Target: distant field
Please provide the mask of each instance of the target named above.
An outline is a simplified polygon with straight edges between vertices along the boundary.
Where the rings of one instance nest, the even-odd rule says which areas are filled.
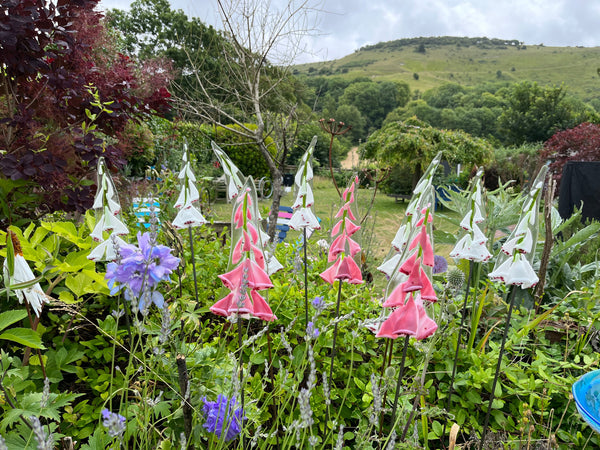
[[[380,48],[363,49],[338,60],[295,66],[296,73],[311,75],[341,76],[350,79],[360,76],[367,76],[376,80],[406,81],[413,92],[417,90],[422,92],[448,82],[455,82],[467,86],[493,81],[536,81],[541,84],[566,84],[569,93],[587,101],[600,97],[600,78],[597,73],[600,66],[600,47],[548,47],[541,45],[516,46],[512,45],[485,48],[474,45],[462,46],[446,44],[425,45],[425,53],[416,52],[417,45],[387,46],[385,42]]]

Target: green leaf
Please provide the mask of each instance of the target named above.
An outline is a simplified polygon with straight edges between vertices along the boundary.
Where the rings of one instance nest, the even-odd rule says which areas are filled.
[[[42,343],[40,335],[36,332],[30,329],[24,328],[13,328],[0,334],[0,339],[12,341],[26,346],[31,348],[38,349],[43,349],[45,348]]]
[[[6,240],[7,252],[6,259],[9,277],[12,277],[14,273],[14,266],[15,256],[13,243],[11,238],[10,237],[10,231],[6,236]]]
[[[11,310],[0,314],[0,331],[19,321],[28,316],[26,310]]]
[[[94,279],[87,274],[82,272],[80,272],[73,276],[68,276],[65,281],[66,286],[76,295],[74,296],[80,297],[86,293],[95,292],[93,284],[94,284]]]

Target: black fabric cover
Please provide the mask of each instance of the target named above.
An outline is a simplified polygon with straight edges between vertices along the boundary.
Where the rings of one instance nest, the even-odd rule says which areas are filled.
[[[559,199],[559,213],[563,219],[570,217],[575,207],[580,208],[583,201],[582,216],[582,220],[589,219],[587,218],[600,220],[600,161],[598,162],[567,162],[563,168],[563,173],[561,181]]]

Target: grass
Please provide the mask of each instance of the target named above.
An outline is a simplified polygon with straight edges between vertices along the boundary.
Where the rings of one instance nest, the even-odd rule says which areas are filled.
[[[472,86],[487,82],[504,82],[535,81],[543,85],[567,85],[569,93],[585,101],[598,97],[598,76],[597,69],[600,56],[600,47],[548,47],[541,45],[529,45],[521,49],[511,46],[503,48],[483,48],[476,46],[433,45],[427,48],[426,53],[415,53],[415,44],[396,48],[362,49],[337,60],[295,66],[299,73],[308,74],[310,68],[315,75],[337,76],[349,79],[366,76],[378,81],[402,81],[408,83],[412,92],[418,90],[422,92],[449,82]],[[418,80],[413,77],[415,73],[419,75]]]

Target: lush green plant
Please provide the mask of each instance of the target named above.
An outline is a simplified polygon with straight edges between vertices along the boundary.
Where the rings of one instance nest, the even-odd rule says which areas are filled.
[[[275,255],[287,269],[270,276],[274,286],[266,297],[278,319],[273,324],[242,320],[238,325],[210,313],[208,307],[227,293],[217,276],[226,271],[227,257],[220,238],[207,229],[195,229],[193,242],[197,277],[202,282],[197,303],[194,294],[190,248],[186,233],[168,238],[183,263],[162,288],[168,309],[151,308],[146,316],[133,313],[121,295],[111,296],[104,280],[104,265],[89,262],[85,256],[91,247],[92,215],[78,226],[65,221],[49,221],[20,230],[13,227],[21,242],[25,257],[42,277],[42,287],[57,300],[45,307],[38,328],[44,348],[33,351],[28,363],[21,358],[24,343],[14,340],[3,343],[1,390],[4,399],[0,433],[10,445],[20,448],[36,448],[30,416],[39,417],[45,434],[75,438],[85,450],[127,445],[139,448],[275,448],[384,448],[394,440],[397,448],[438,448],[449,439],[442,434],[445,423],[458,423],[461,432],[456,443],[472,444],[481,428],[498,353],[499,321],[505,315],[504,287],[485,281],[486,263],[482,263],[481,280],[469,310],[469,344],[460,347],[458,369],[454,383],[455,396],[450,411],[445,410],[463,293],[443,274],[433,277],[439,300],[432,312],[439,326],[438,333],[428,340],[408,346],[398,405],[397,424],[389,423],[402,350],[401,339],[390,347],[364,326],[381,311],[377,285],[344,286],[338,322],[334,313],[337,291],[318,276],[327,267],[326,252],[315,240],[308,241],[308,285],[311,298],[322,297],[323,307],[310,307],[311,328],[307,329],[304,317],[304,274],[297,267],[302,248],[294,241],[275,247]],[[583,425],[569,396],[571,384],[585,372],[598,367],[594,352],[600,320],[600,284],[591,268],[574,287],[557,279],[547,284],[547,299],[536,312],[524,300],[517,309],[509,333],[491,417],[491,439],[509,446],[558,445],[599,446],[600,440]],[[226,442],[207,430],[204,404],[222,394],[233,398],[244,388],[244,439]],[[490,249],[496,254],[499,232],[506,231],[520,213],[520,196],[505,185],[486,194]],[[591,242],[596,228],[569,231],[574,222],[555,223],[555,230],[563,231],[565,242],[556,244],[552,260],[574,263],[578,251]],[[15,299],[0,304],[0,322],[10,331],[29,328],[23,312],[13,312]],[[100,414],[106,409],[125,418],[122,434],[111,437]],[[468,206],[461,193],[451,193],[452,200],[443,203],[463,214]],[[339,327],[332,380],[328,374],[335,323]],[[595,267],[591,253],[583,266]],[[451,237],[437,231],[437,242]],[[243,385],[239,385],[240,361],[243,368]],[[242,324],[241,346],[236,330]],[[457,270],[469,270],[461,262]],[[159,233],[159,242],[168,234]]]

